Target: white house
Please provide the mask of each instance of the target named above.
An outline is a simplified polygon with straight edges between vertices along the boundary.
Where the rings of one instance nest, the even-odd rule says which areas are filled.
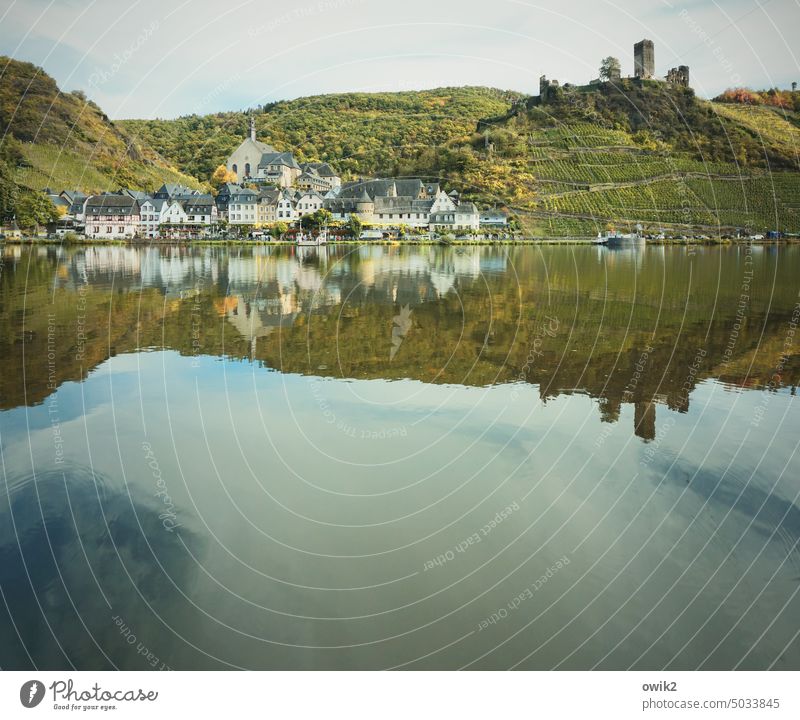
[[[213,196],[209,194],[198,195],[183,201],[183,209],[187,216],[187,224],[192,225],[207,226],[216,225],[218,218],[218,211]]]
[[[314,191],[307,191],[301,194],[297,193],[295,204],[296,217],[301,217],[308,214],[311,214],[324,207],[324,199],[320,194]]]
[[[168,206],[168,200],[148,198],[140,203],[140,233],[142,237],[151,238],[157,238],[159,235],[159,226],[163,221],[163,215]]]
[[[165,225],[185,225],[187,221],[187,215],[181,203],[177,200],[167,201],[166,206],[162,213],[161,223]]]
[[[138,234],[140,223],[140,214],[138,202],[129,196],[123,195],[106,194],[91,196],[86,200],[85,211],[86,228],[85,233],[88,238],[132,238]]]
[[[242,188],[231,195],[228,207],[228,215],[229,223],[233,225],[256,225],[258,222],[258,193],[248,188]]]
[[[461,202],[452,210],[444,210],[430,213],[430,228],[447,231],[448,230],[477,230],[479,227],[479,220],[480,216],[475,205],[470,202]]]
[[[276,217],[278,221],[290,222],[297,218],[294,201],[291,195],[287,190],[282,191],[277,203]]]

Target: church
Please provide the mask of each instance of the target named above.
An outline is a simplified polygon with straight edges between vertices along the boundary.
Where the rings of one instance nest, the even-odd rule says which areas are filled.
[[[283,188],[293,187],[303,171],[291,152],[278,152],[271,146],[256,139],[255,119],[251,116],[248,136],[229,157],[226,163],[227,170],[236,174],[237,181],[241,183],[249,181],[257,183],[271,184]]]

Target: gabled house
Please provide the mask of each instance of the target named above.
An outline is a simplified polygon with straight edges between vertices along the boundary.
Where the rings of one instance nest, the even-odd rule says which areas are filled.
[[[479,214],[475,205],[470,202],[461,202],[452,210],[441,210],[430,213],[430,228],[435,229],[447,231],[450,230],[454,231],[477,230],[479,227]]]
[[[257,225],[268,225],[276,222],[277,216],[278,202],[282,194],[280,190],[276,188],[267,188],[258,193],[257,204]]]
[[[75,219],[76,226],[82,226],[85,220],[85,206],[88,195],[78,191],[70,191],[64,190],[59,195],[70,204],[67,213]]]
[[[288,188],[293,186],[302,173],[299,165],[291,152],[268,152],[263,154],[259,162],[256,175],[257,179],[274,184],[279,187]]]
[[[140,227],[140,208],[137,200],[126,195],[105,194],[88,197],[85,204],[85,220],[86,224],[85,233],[88,238],[131,238],[138,235]]]
[[[209,226],[216,225],[218,218],[218,211],[213,196],[209,194],[201,194],[182,201],[183,209],[187,216],[186,224],[193,225]]]
[[[430,211],[434,200],[416,199],[408,196],[384,197],[379,196],[374,199],[373,219],[379,224],[400,225],[406,225],[414,227],[426,227],[429,221]]]
[[[307,191],[302,193],[297,193],[294,205],[297,217],[303,217],[304,215],[311,214],[324,207],[324,200],[322,196],[315,191]]]
[[[253,225],[257,224],[258,213],[257,209],[258,193],[248,188],[240,188],[230,196],[228,211],[228,219],[230,224],[235,225]]]
[[[314,185],[308,185],[311,189],[315,189],[321,192],[341,187],[341,179],[329,163],[323,162],[300,163],[300,165],[303,175],[307,175],[314,180]],[[299,187],[305,187],[298,178],[296,185]]]
[[[480,213],[480,217],[479,219],[480,225],[490,227],[505,227],[508,222],[508,217],[505,212],[497,210],[487,210]]]
[[[296,219],[295,204],[292,195],[287,189],[282,190],[278,199],[276,211],[276,217],[277,221],[290,222]]]
[[[166,202],[166,205],[162,213],[161,224],[168,226],[183,226],[187,223],[188,217],[180,201],[178,200],[171,200]]]
[[[231,196],[239,192],[244,189],[242,186],[232,183],[224,183],[218,190],[215,200],[217,207],[219,218],[227,218],[230,200]]]
[[[149,238],[155,238],[159,237],[159,227],[163,221],[165,212],[169,205],[169,201],[162,199],[148,198],[140,202],[140,233],[142,237]]]
[[[152,195],[156,199],[170,200],[187,198],[199,194],[197,191],[183,185],[171,183],[165,183]]]

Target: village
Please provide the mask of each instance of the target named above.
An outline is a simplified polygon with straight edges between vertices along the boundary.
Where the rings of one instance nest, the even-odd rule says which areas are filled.
[[[332,226],[332,237],[373,240],[410,236],[446,237],[505,234],[509,225],[507,213],[494,209],[479,211],[474,203],[462,200],[457,190],[445,191],[438,182],[414,178],[379,178],[344,181],[328,162],[299,163],[291,152],[281,152],[256,138],[255,121],[251,115],[248,135],[228,158],[224,166],[226,179],[213,195],[178,184],[165,183],[153,193],[125,188],[92,196],[75,190],[43,190],[58,211],[59,219],[48,227],[49,234],[61,237],[69,233],[91,240],[183,240],[220,238],[287,239],[309,236],[323,224]]]

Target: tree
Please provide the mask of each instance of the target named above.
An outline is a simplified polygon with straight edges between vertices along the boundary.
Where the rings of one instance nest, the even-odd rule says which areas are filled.
[[[220,164],[213,173],[211,177],[210,183],[214,189],[218,189],[222,185],[228,182],[236,183],[237,179],[236,173],[227,170],[226,165]]]
[[[599,72],[600,79],[605,81],[619,79],[621,74],[621,68],[619,60],[613,56],[608,56],[601,61]]]
[[[276,239],[280,239],[287,233],[289,228],[287,224],[282,222],[276,222],[272,227],[270,231],[271,236]]]
[[[13,179],[13,175],[8,164],[0,161],[0,221],[7,218],[11,218],[15,214],[15,210],[18,194],[18,189],[16,184]]]
[[[321,208],[313,213],[305,215],[300,219],[300,227],[306,229],[319,229],[321,226],[326,225],[330,222],[332,215],[327,209]]]
[[[26,191],[21,194],[16,205],[16,215],[18,224],[22,229],[31,230],[38,230],[39,226],[58,219],[58,213],[55,206],[48,197],[41,193],[32,191]]]
[[[359,217],[355,214],[351,212],[346,226],[349,231],[352,235],[355,240],[360,240],[363,225]]]

